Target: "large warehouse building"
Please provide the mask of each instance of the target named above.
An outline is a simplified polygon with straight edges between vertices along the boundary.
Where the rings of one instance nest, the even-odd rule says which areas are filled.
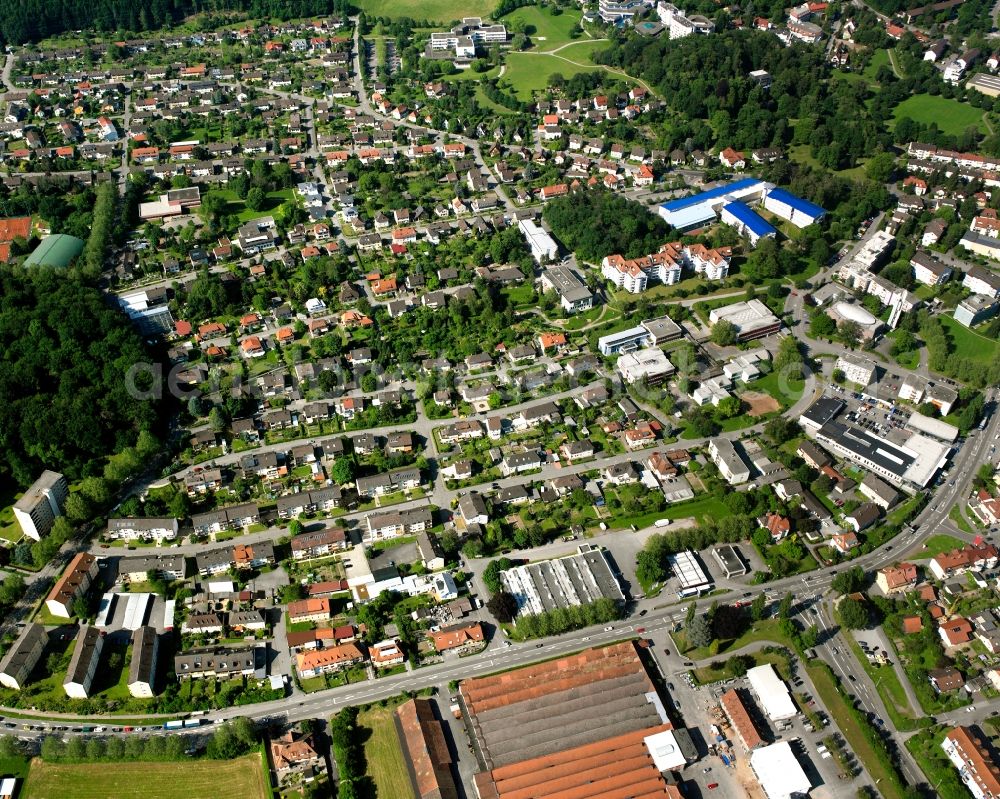
[[[772,721],[779,721],[791,718],[797,715],[798,711],[785,684],[779,677],[770,663],[749,669],[747,675],[751,688],[766,716]]]
[[[606,799],[612,797],[648,799],[680,796],[675,787],[667,785],[658,765],[678,765],[689,760],[682,736],[662,736],[672,729],[661,701],[632,641],[590,650],[513,671],[462,681],[458,690],[482,769],[474,778],[479,799]]]
[[[560,608],[590,603],[602,597],[620,601],[625,599],[607,550],[583,545],[575,555],[513,567],[500,573],[502,586],[517,600],[519,614],[537,614]]]
[[[789,742],[784,741],[754,750],[750,756],[750,764],[768,799],[793,799],[806,796],[812,787],[809,779],[795,755]]]
[[[764,196],[771,185],[753,178],[746,178],[725,184],[692,196],[670,201],[659,206],[658,213],[669,224],[681,232],[699,227],[716,220],[722,208],[731,203],[758,200]]]

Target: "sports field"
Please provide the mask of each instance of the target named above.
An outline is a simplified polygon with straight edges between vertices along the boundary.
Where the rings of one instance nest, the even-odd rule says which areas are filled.
[[[356,0],[354,5],[372,16],[379,16],[387,18],[396,18],[407,17],[418,21],[427,20],[433,22],[446,23],[469,16],[488,17],[497,5],[497,0]]]
[[[906,117],[922,124],[936,123],[939,129],[947,135],[960,135],[970,127],[976,127],[982,132],[986,132],[983,122],[983,111],[968,104],[951,99],[927,94],[917,94],[908,98],[898,105],[893,113],[893,120]]]
[[[412,787],[394,720],[394,708],[373,707],[360,713],[357,722],[359,728],[371,729],[371,736],[363,743],[368,774],[374,782],[379,799],[415,799]]]
[[[56,797],[71,797],[75,799],[266,799],[270,794],[265,778],[260,754],[253,754],[231,761],[215,761],[115,763],[60,764],[47,763],[36,758],[31,763],[24,799],[52,799]]]

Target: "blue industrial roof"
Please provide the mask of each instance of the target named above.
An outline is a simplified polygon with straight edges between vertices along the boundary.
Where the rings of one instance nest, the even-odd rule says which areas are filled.
[[[779,188],[774,188],[769,192],[768,196],[785,203],[795,210],[805,214],[812,218],[817,219],[821,217],[826,213],[824,209],[817,205],[792,194],[786,190]]]
[[[733,202],[724,206],[723,210],[729,213],[745,226],[749,230],[757,236],[762,237],[767,235],[776,233],[776,229],[772,226],[762,217],[743,203],[739,202]]]
[[[726,184],[692,196],[675,200],[662,204],[661,207],[671,212],[678,211],[693,205],[725,195],[731,192],[746,188],[761,181],[755,178],[746,178]]]

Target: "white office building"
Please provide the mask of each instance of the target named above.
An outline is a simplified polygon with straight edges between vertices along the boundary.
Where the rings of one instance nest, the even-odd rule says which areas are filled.
[[[558,246],[554,240],[545,230],[530,219],[523,219],[518,222],[518,229],[522,232],[536,262],[540,264],[558,259]]]

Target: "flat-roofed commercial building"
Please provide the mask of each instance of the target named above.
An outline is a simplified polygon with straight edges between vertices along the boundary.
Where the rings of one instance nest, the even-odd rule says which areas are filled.
[[[752,690],[765,713],[771,721],[779,721],[792,718],[798,714],[796,707],[785,684],[779,677],[771,664],[766,664],[749,669],[747,675]]]
[[[716,324],[721,321],[728,321],[736,327],[738,341],[746,341],[765,337],[781,330],[782,323],[761,300],[754,299],[747,301],[739,302],[709,311],[709,319],[712,325]]]
[[[523,219],[518,222],[518,227],[530,248],[533,257],[538,265],[558,259],[558,245],[549,233],[531,219]]]
[[[620,601],[625,599],[609,554],[606,550],[589,547],[581,547],[581,551],[569,556],[517,566],[500,572],[500,579],[506,591],[513,595],[518,605],[518,614],[537,614],[563,607],[576,606],[592,602],[602,597]]]
[[[689,551],[683,551],[669,556],[668,561],[671,569],[679,584],[678,596],[682,598],[688,596],[699,594],[711,588],[712,582],[705,572],[694,553]]]
[[[733,202],[745,202],[761,198],[771,185],[753,178],[745,178],[718,186],[695,195],[670,201],[659,206],[658,213],[669,224],[681,232],[693,229],[715,220],[723,207]]]
[[[650,385],[659,384],[676,371],[664,352],[657,348],[650,348],[622,354],[617,361],[616,368],[624,381],[630,385],[643,380]]]
[[[947,462],[951,446],[918,433],[912,433],[899,444],[853,424],[831,420],[815,431],[815,439],[840,455],[909,491],[926,486],[934,476]]]
[[[789,742],[783,741],[753,751],[750,756],[750,764],[764,792],[768,799],[790,799],[808,794],[812,787],[809,779],[795,755]]]
[[[540,280],[543,290],[553,290],[559,295],[561,305],[567,313],[573,313],[588,310],[593,306],[593,295],[583,282],[576,275],[571,269],[565,266],[556,266],[545,269],[542,273]]]
[[[747,574],[748,570],[747,565],[735,547],[729,544],[722,544],[714,548],[712,552],[714,558],[729,579]]]

